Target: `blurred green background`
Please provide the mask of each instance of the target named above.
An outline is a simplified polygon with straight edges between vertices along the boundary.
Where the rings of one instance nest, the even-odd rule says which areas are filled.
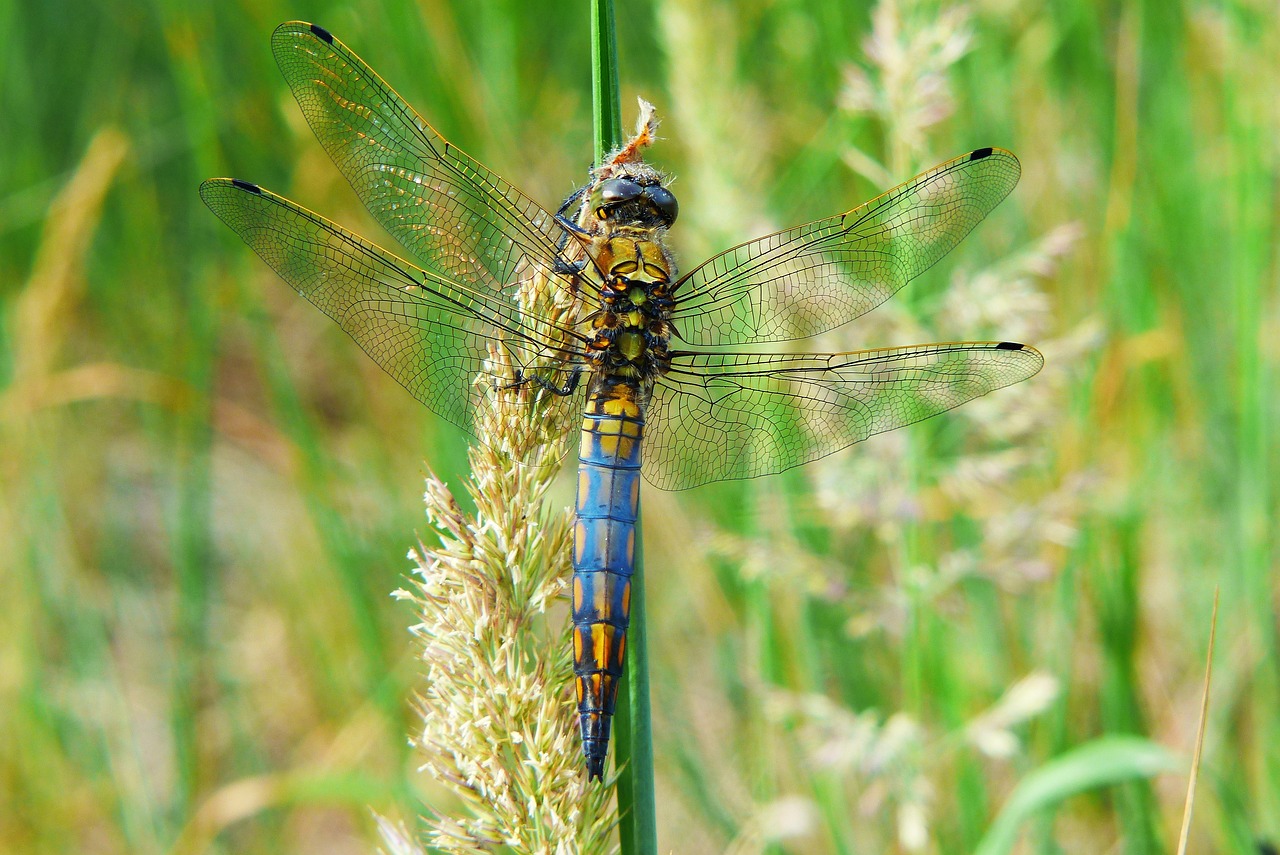
[[[771,479],[645,497],[661,829],[672,852],[972,852],[1017,787],[1101,735],[1142,735],[1178,754],[1179,772],[1056,800],[1022,827],[1016,852],[1171,852],[1198,720],[1213,592],[1222,590],[1214,678],[1192,839],[1194,852],[1249,852],[1280,843],[1280,712],[1276,569],[1277,443],[1280,19],[1275,2],[903,2],[618,2],[625,123],[638,93],[658,105],[665,137],[649,158],[674,174],[683,214],[673,239],[684,266],[757,233],[843,210],[934,163],[979,145],[1004,145],[1023,158],[1023,184],[958,251],[871,318],[816,345],[846,349],[944,337],[1029,339],[1047,354],[1044,374],[958,412]],[[465,437],[421,408],[322,315],[298,298],[198,202],[199,180],[224,174],[262,183],[390,247],[312,137],[274,66],[267,39],[275,24],[295,17],[320,22],[366,59],[445,135],[551,208],[587,175],[591,146],[586,4],[385,0],[379,3],[0,2],[0,621],[0,852],[372,852],[371,809],[393,817],[459,809],[416,773],[406,744],[415,671],[408,609],[388,597],[411,567],[404,553],[429,530],[419,507],[424,461],[452,484],[465,477]]]

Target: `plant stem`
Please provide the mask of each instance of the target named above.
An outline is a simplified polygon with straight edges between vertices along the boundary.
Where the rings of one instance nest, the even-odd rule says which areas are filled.
[[[636,553],[631,595],[631,622],[627,637],[628,655],[627,669],[621,681],[616,719],[615,756],[620,772],[616,783],[620,818],[619,828],[623,855],[657,855],[657,842],[652,743],[652,725],[650,713],[644,578],[641,543],[641,519],[638,513],[636,523]]]
[[[619,85],[614,12],[612,0],[591,0],[592,76],[594,141],[596,163],[602,162],[606,154],[621,145],[622,140],[620,113]]]
[[[635,526],[636,546],[631,595],[630,628],[627,635],[628,661],[620,685],[615,721],[615,757],[618,770],[617,789],[621,851],[624,855],[657,855],[656,813],[653,773],[652,730],[650,713],[641,520],[638,514]],[[591,0],[592,43],[593,117],[596,163],[602,163],[607,153],[622,143],[615,24],[612,0]]]

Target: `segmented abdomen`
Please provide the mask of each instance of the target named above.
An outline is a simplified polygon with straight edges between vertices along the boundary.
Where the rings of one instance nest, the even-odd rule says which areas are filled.
[[[606,380],[595,383],[588,397],[581,434],[573,557],[573,641],[575,680],[583,745],[590,779],[602,777],[625,651],[625,640],[629,619],[631,577],[633,572],[639,489],[640,451],[644,422],[635,384],[625,380]]]

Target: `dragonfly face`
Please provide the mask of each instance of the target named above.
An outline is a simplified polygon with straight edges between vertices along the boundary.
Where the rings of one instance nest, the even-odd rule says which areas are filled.
[[[1033,347],[1011,342],[959,342],[824,354],[759,351],[755,345],[801,339],[835,328],[873,309],[945,255],[1012,190],[1019,177],[1018,161],[1007,151],[985,147],[946,162],[856,208],[741,244],[679,274],[664,237],[678,217],[678,202],[640,152],[652,140],[653,122],[592,174],[591,182],[554,215],[447,141],[347,47],[319,26],[291,21],[273,33],[272,50],[310,126],[372,214],[420,263],[412,263],[253,183],[213,178],[199,188],[204,202],[297,291],[337,321],[377,363],[434,411],[468,430],[489,389],[529,383],[557,396],[577,396],[583,414],[574,543],[573,634],[577,699],[588,774],[602,777],[628,625],[640,475],[665,490],[769,474],[823,457],[858,441],[932,416],[1037,373],[1044,360]],[[534,292],[549,294],[550,311],[534,312]],[[504,367],[496,368],[489,349],[501,348]]]
[[[590,216],[603,222],[612,221],[642,228],[669,228],[678,217],[678,203],[674,195],[662,185],[661,177],[645,164],[642,169],[630,170],[623,176],[610,178],[600,182],[593,188],[588,200]]]

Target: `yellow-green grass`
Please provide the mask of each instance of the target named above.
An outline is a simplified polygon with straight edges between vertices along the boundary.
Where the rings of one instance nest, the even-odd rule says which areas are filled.
[[[937,337],[1034,337],[1049,362],[1044,374],[967,408],[771,479],[645,496],[645,543],[660,834],[666,851],[890,852],[925,833],[926,851],[973,852],[1019,785],[1062,769],[1063,758],[1126,759],[1119,735],[1145,737],[1185,759],[1182,770],[1047,802],[1020,830],[1019,852],[1169,852],[1176,836],[1196,722],[1213,588],[1223,589],[1215,678],[1192,840],[1195,852],[1246,852],[1280,837],[1280,695],[1277,684],[1276,417],[1280,29],[1272,4],[972,4],[968,18],[902,8],[900,32],[971,33],[967,52],[936,69],[954,101],[951,116],[924,123],[903,100],[867,101],[925,70],[918,58],[869,60],[866,41],[888,7],[831,2],[713,4],[671,1],[617,7],[624,127],[640,94],[659,106],[664,137],[650,158],[675,174],[683,214],[672,238],[685,265],[756,233],[840,211],[949,156],[987,144],[1013,149],[1023,161],[1022,185],[955,253],[887,306],[817,344],[831,349],[909,343]],[[371,814],[461,813],[442,787],[414,771],[415,613],[387,596],[413,568],[404,553],[433,534],[422,512],[423,459],[463,497],[466,438],[419,406],[325,318],[301,301],[201,206],[194,188],[206,176],[229,175],[263,183],[391,248],[307,130],[270,58],[269,31],[289,17],[319,21],[364,57],[447,136],[550,207],[584,179],[592,150],[587,9],[552,3],[188,4],[0,4],[0,322],[0,852],[371,852],[377,841]],[[1034,673],[1020,718],[983,717],[1012,687]]]

